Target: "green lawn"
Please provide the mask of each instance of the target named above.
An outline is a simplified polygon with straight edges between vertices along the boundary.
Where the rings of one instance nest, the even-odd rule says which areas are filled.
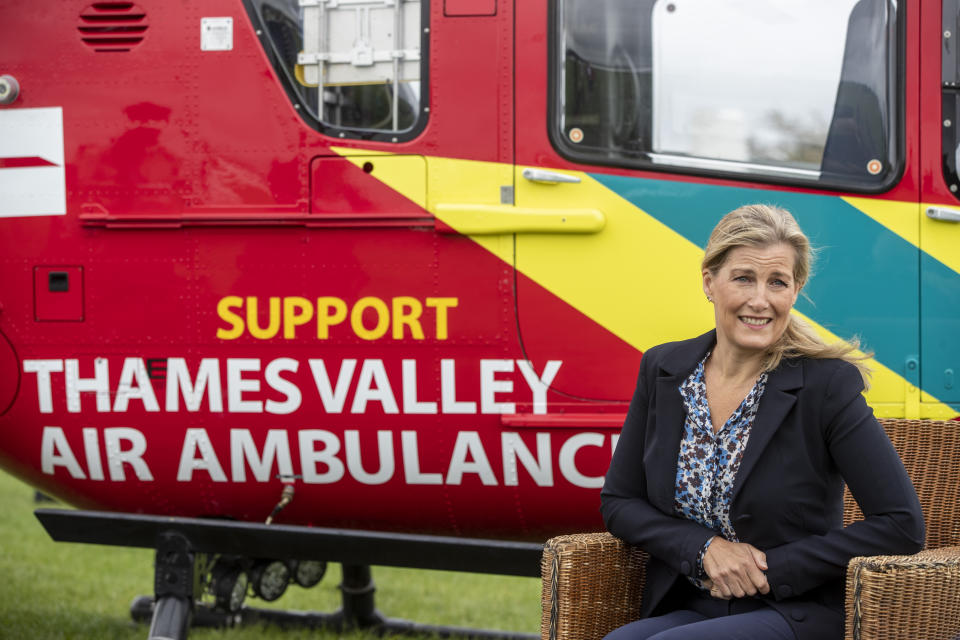
[[[152,593],[152,550],[52,542],[34,516],[34,489],[0,471],[0,608],[0,638],[93,640],[98,639],[146,639],[149,626],[131,621],[128,606],[137,595]],[[424,623],[535,632],[539,629],[539,583],[538,579],[375,567],[373,573],[377,588],[377,606],[384,615],[415,620]],[[325,611],[338,608],[340,569],[334,564],[320,585],[308,590],[293,586],[276,603],[247,599],[250,606]],[[352,640],[369,637],[361,633],[341,634],[254,627],[219,630],[194,628],[190,634],[191,639],[254,639],[345,638]]]

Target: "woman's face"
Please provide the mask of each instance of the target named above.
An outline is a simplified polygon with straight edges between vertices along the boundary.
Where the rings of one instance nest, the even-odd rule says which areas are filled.
[[[777,244],[764,247],[738,247],[728,253],[725,261],[714,274],[705,269],[702,274],[704,291],[714,303],[718,345],[723,344],[745,355],[750,355],[764,351],[778,340],[786,329],[790,311],[796,301],[799,290],[794,278],[795,251],[788,244]]]

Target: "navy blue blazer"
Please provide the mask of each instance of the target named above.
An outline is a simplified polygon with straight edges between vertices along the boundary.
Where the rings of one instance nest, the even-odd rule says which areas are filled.
[[[925,525],[916,493],[893,446],[861,394],[864,384],[857,368],[839,359],[785,359],[769,376],[733,488],[730,517],[740,541],[750,543],[766,553],[771,593],[763,597],[786,618],[800,640],[843,638],[844,573],[848,562],[854,556],[912,554],[922,549]],[[653,347],[643,355],[637,385],[603,488],[601,510],[609,532],[651,554],[640,615],[653,614],[675,582],[695,573],[697,554],[707,539],[718,533],[673,513],[675,480],[685,414],[678,387],[716,342],[715,330],[697,338]],[[866,519],[843,528],[842,523],[844,480],[861,507]]]

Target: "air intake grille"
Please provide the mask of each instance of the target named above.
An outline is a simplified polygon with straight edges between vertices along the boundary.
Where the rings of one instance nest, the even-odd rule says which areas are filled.
[[[146,12],[132,2],[97,2],[81,11],[77,28],[82,41],[96,52],[124,52],[129,51],[143,40],[148,27]]]

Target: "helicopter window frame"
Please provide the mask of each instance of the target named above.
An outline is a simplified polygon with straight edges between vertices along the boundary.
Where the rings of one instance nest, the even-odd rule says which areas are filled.
[[[411,126],[401,130],[381,129],[339,125],[324,121],[321,114],[317,113],[316,100],[310,100],[308,88],[298,81],[294,64],[284,58],[289,56],[289,52],[281,51],[272,35],[262,12],[264,7],[279,11],[275,5],[284,3],[277,0],[243,0],[243,4],[259,39],[263,50],[275,71],[281,85],[300,117],[312,128],[329,137],[348,140],[366,140],[396,143],[408,142],[418,137],[426,129],[430,112],[429,100],[430,94],[429,70],[430,50],[430,0],[418,0],[420,5],[420,59],[419,96],[414,120]],[[300,37],[302,42],[302,26],[297,22]]]
[[[863,193],[881,193],[889,190],[900,181],[905,169],[906,10],[903,1],[879,0],[889,14],[884,26],[886,49],[884,95],[878,97],[885,109],[886,129],[882,131],[885,138],[886,165],[877,177],[871,180],[859,180],[851,175],[750,161],[745,162],[677,153],[656,153],[648,143],[647,148],[625,153],[613,147],[586,147],[582,143],[585,133],[581,130],[564,131],[565,107],[568,56],[563,49],[565,41],[563,9],[578,0],[551,0],[548,12],[548,139],[560,156],[576,163],[745,181],[817,188],[828,190]],[[639,100],[633,109],[646,109],[652,113],[652,96],[646,105]],[[652,115],[646,122],[648,131],[642,133],[653,140]],[[840,107],[838,99],[835,103],[830,135]],[[651,13],[657,3],[667,4],[670,0],[649,0]],[[846,71],[848,53],[845,46],[843,52],[843,66]]]

